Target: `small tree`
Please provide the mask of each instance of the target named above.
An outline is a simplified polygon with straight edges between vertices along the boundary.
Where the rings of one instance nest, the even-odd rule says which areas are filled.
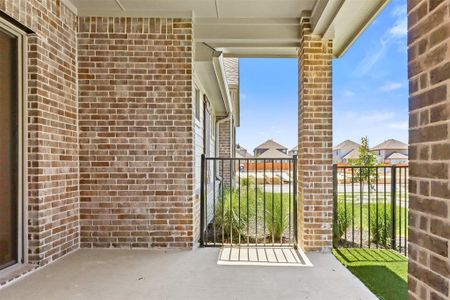
[[[361,145],[358,150],[359,154],[358,159],[351,159],[350,162],[351,165],[361,166],[362,168],[355,170],[355,176],[359,182],[368,183],[369,189],[371,184],[371,183],[375,182],[376,178],[376,173],[375,168],[369,168],[378,165],[376,157],[374,153],[370,151],[368,137],[361,137]]]

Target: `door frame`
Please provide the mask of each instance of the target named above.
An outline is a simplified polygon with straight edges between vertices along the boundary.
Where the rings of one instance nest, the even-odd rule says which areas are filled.
[[[27,100],[27,51],[27,33],[22,30],[7,20],[0,16],[0,29],[17,38],[17,47],[18,51],[17,62],[18,68],[17,89],[18,131],[18,142],[17,149],[18,153],[17,192],[17,215],[18,219],[17,226],[17,262],[0,270],[0,272],[6,271],[10,268],[20,264],[28,264],[28,226],[27,228],[28,212],[27,208],[28,206],[27,161]]]

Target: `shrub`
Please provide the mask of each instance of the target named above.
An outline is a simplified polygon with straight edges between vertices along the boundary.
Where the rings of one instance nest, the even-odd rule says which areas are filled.
[[[375,204],[371,204],[370,211],[371,216],[370,217],[370,225],[371,241],[378,244],[388,246],[390,243],[392,235],[392,210],[390,205],[387,205],[385,210],[384,205],[378,205],[378,219],[377,216],[377,209]]]
[[[251,186],[255,185],[255,181],[253,177],[250,177],[246,178],[241,178],[241,183],[240,181],[241,187],[245,187],[247,186],[251,187]]]
[[[288,197],[284,197],[282,198],[281,194],[275,194],[273,198],[271,194],[267,199],[266,204],[266,214],[265,219],[266,227],[270,236],[273,237],[276,242],[281,240],[285,231],[289,225],[289,206]],[[283,200],[283,205],[281,205],[281,200]]]
[[[337,214],[333,230],[333,241],[335,245],[340,241],[342,237],[347,231],[349,227],[352,223],[352,215],[351,211],[348,206],[346,210],[345,209],[344,202],[345,201],[339,200],[337,204]]]
[[[223,194],[223,198],[218,198],[221,200],[216,207],[215,216],[215,221],[216,231],[220,236],[223,228],[224,237],[231,239],[231,235],[234,241],[238,240],[238,236],[245,237],[247,232],[247,221],[253,217],[254,213],[254,205],[255,201],[254,196],[255,191],[252,187],[249,191],[248,196],[246,189],[241,189],[241,193],[240,197],[241,201],[239,208],[239,189],[226,189]],[[247,200],[249,209],[247,214]]]

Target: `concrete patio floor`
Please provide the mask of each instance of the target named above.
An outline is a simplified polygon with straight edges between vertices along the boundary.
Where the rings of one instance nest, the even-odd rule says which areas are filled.
[[[216,248],[200,248],[191,251],[173,250],[168,251],[158,250],[94,250],[82,249],[55,262],[31,274],[0,290],[0,299],[44,299],[48,300],[57,299],[69,300],[74,299],[125,299],[129,300],[148,299],[321,299],[377,299],[364,285],[336,260],[332,254],[308,253],[308,257],[314,266],[310,267],[246,266],[230,266],[216,265],[220,249]]]

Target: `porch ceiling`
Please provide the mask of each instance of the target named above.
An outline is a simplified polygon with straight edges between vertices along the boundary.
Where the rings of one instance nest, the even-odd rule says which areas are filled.
[[[198,43],[205,43],[228,56],[241,57],[297,57],[297,48],[300,38],[300,19],[304,16],[310,16],[314,33],[322,36],[327,39],[333,39],[334,55],[338,58],[347,50],[362,32],[390,0],[62,0],[72,6],[79,16],[179,17],[194,17],[194,40]]]

